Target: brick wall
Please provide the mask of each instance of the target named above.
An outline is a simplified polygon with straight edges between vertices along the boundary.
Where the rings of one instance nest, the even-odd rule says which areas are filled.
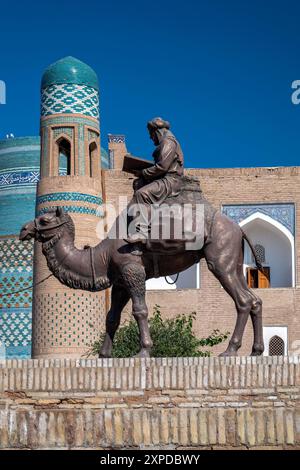
[[[189,358],[69,360],[54,359],[0,361],[0,448],[59,449],[94,448],[100,449],[131,448],[173,449],[194,448],[243,448],[300,448],[300,356],[289,357]]]

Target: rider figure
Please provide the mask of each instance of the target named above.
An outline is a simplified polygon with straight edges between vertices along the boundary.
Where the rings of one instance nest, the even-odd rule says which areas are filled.
[[[148,122],[147,126],[150,136],[156,148],[153,153],[154,165],[141,171],[137,171],[136,175],[140,177],[135,185],[136,189],[133,197],[128,208],[135,204],[139,209],[141,216],[139,226],[139,231],[131,235],[127,240],[129,243],[146,242],[149,232],[150,219],[149,212],[150,214],[152,204],[159,205],[163,203],[167,197],[178,195],[181,187],[183,174],[183,154],[180,145],[171,131],[169,122],[157,117]]]

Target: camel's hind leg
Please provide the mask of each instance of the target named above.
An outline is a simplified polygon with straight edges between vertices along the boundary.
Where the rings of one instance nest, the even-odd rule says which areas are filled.
[[[251,294],[253,299],[252,306],[250,313],[253,329],[254,337],[252,349],[251,356],[258,356],[262,354],[264,350],[263,334],[262,315],[262,300],[250,289],[248,287],[246,280],[243,273],[243,269],[239,267],[239,277],[244,288],[249,290],[250,294]]]
[[[217,278],[226,291],[232,298],[234,300],[237,312],[237,318],[235,327],[227,348],[225,352],[220,355],[222,356],[228,356],[237,355],[237,350],[241,347],[243,334],[252,306],[253,299],[249,290],[241,287],[237,273],[220,272],[217,265],[208,261],[208,266],[209,268]]]
[[[204,252],[208,267],[213,273],[227,292],[232,298],[235,303],[237,314],[237,319],[235,327],[227,349],[222,355],[225,356],[236,355],[242,343],[242,339],[245,327],[250,313],[254,316],[254,312],[258,309],[258,300],[250,290],[245,281],[242,268],[243,264],[242,235],[240,229],[229,220],[224,218],[220,218],[210,243],[205,247]],[[253,323],[256,330],[256,339],[261,340],[258,333],[259,327],[259,316],[256,316]]]
[[[125,288],[121,286],[114,285],[112,289],[111,298],[111,307],[107,315],[106,320],[106,332],[102,346],[98,357],[111,357],[113,341],[114,336],[119,326],[121,314],[123,309],[129,300],[130,297],[129,294]]]

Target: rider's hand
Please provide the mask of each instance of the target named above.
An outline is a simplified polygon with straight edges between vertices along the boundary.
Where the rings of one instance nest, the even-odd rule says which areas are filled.
[[[142,178],[138,178],[133,181],[133,190],[135,191],[142,187],[145,183],[143,179]]]
[[[142,175],[142,171],[140,170],[132,170],[132,173],[137,177],[141,177]]]

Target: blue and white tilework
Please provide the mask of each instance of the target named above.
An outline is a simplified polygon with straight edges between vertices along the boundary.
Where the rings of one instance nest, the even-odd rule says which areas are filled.
[[[33,241],[28,241],[23,243],[15,238],[6,238],[0,240],[0,342],[5,352],[5,357],[10,358],[16,357],[21,358],[31,357],[31,322],[32,300],[32,289],[33,275],[32,271],[33,255]]]
[[[56,114],[81,114],[93,117],[99,119],[99,94],[97,90],[91,87],[85,85],[69,84],[54,84],[42,90],[41,101],[41,116],[46,116]]]
[[[238,223],[242,222],[244,220],[253,214],[259,212],[266,215],[279,222],[290,231],[292,235],[294,235],[295,229],[295,209],[293,203],[280,204],[262,204],[240,205],[222,205],[222,212],[234,220]]]
[[[33,185],[35,187],[39,180],[40,175],[38,168],[33,168],[31,169],[27,169],[24,171],[23,169],[9,170],[0,170],[0,191],[4,191],[8,188],[24,186]]]
[[[97,208],[93,208],[82,206],[78,206],[67,205],[63,206],[59,206],[66,212],[82,214],[87,214],[96,216],[100,216],[102,215]],[[53,211],[55,210],[57,206],[48,206],[38,211],[37,216],[39,216],[46,213],[46,212]]]
[[[37,199],[37,205],[48,202],[57,201],[82,201],[90,203],[100,205],[98,204],[102,204],[102,198],[99,196],[95,196],[87,194],[75,192],[58,192],[56,193],[51,193],[40,196]]]

